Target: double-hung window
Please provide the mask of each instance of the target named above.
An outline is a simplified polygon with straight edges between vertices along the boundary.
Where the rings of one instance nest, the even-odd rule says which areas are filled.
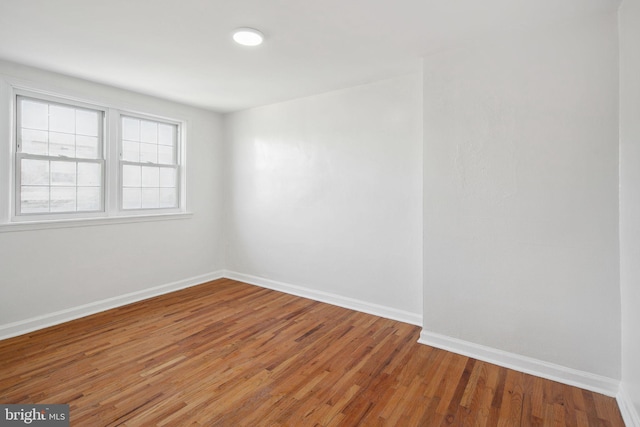
[[[122,186],[121,203],[122,209],[145,209],[174,208],[178,207],[178,182],[179,170],[177,144],[178,138],[178,125],[168,122],[163,122],[130,116],[121,115],[121,166]]]
[[[0,163],[9,167],[0,172],[3,177],[0,190],[0,232],[4,223],[40,223],[55,220],[71,221],[75,220],[109,218],[138,218],[161,219],[186,215],[184,189],[184,122],[145,112],[129,111],[109,105],[77,100],[16,87],[12,92],[11,110],[13,118],[11,148],[0,147]],[[3,153],[10,154],[11,165],[5,162]]]
[[[16,186],[16,215],[27,215],[61,213],[92,212],[104,211],[104,164],[103,135],[104,111],[27,97],[18,96],[16,101],[17,105]]]

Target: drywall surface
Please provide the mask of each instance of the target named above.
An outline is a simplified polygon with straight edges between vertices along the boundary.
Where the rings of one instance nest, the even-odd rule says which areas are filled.
[[[640,353],[640,265],[640,0],[625,0],[619,11],[620,67],[620,237],[622,320],[622,387],[635,408],[636,423],[640,423]]]
[[[420,75],[415,74],[375,83],[225,115],[227,172],[227,268],[232,271],[383,306],[420,316],[421,312],[421,181],[422,165],[421,114],[422,84]]]
[[[45,84],[59,93],[128,108],[134,111],[158,114],[187,121],[187,186],[188,210],[194,213],[190,218],[177,220],[24,231],[0,232],[0,326],[126,294],[206,274],[223,268],[222,219],[221,116],[214,113],[73,78],[5,62],[0,62],[0,74],[38,85]],[[7,131],[2,129],[0,144],[10,144]]]
[[[544,29],[534,34],[511,33],[500,39],[478,42],[456,50],[444,51],[424,58],[424,330],[614,379],[620,377],[620,307],[618,253],[618,55],[615,16],[599,16],[585,22]]]

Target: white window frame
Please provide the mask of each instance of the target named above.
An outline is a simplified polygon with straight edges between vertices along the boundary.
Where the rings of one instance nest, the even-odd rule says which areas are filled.
[[[119,223],[182,219],[189,218],[193,215],[187,208],[186,175],[186,138],[188,121],[162,111],[136,106],[115,104],[111,101],[102,100],[97,97],[89,97],[66,90],[55,89],[46,84],[28,82],[8,76],[0,75],[0,129],[7,130],[0,133],[0,232],[53,228],[75,227]],[[17,205],[20,195],[18,186],[17,119],[17,96],[23,96],[57,103],[103,111],[103,139],[102,144],[104,165],[103,170],[103,211],[93,212],[40,213],[17,215]],[[149,209],[123,210],[120,203],[122,190],[120,170],[121,158],[120,118],[122,115],[175,124],[178,128],[176,157],[179,171],[177,180],[178,207]]]
[[[118,146],[119,150],[118,175],[118,199],[117,201],[119,209],[124,212],[152,213],[161,210],[164,212],[180,212],[181,199],[183,192],[182,184],[183,180],[183,169],[182,165],[183,151],[182,153],[183,140],[182,136],[184,127],[182,123],[178,121],[166,118],[160,118],[156,116],[151,116],[147,114],[141,114],[122,111],[118,111],[118,115],[117,119],[118,125]],[[144,165],[163,167],[170,167],[171,165],[156,163],[134,162],[124,160],[122,154],[124,149],[122,145],[123,142],[122,129],[121,125],[123,117],[129,117],[142,120],[147,120],[177,126],[176,143],[177,145],[175,154],[176,158],[176,162],[174,166],[177,170],[177,179],[176,186],[178,206],[174,208],[159,208],[147,209],[143,208],[133,209],[125,209],[123,206],[123,190],[124,186],[122,185],[123,169],[123,165],[137,165],[146,166]]]
[[[106,211],[106,152],[105,148],[107,144],[105,127],[107,112],[106,108],[91,104],[82,103],[20,89],[16,89],[12,100],[15,113],[12,147],[13,154],[12,158],[15,173],[13,178],[15,183],[13,190],[12,205],[12,221],[16,222],[33,220],[34,221],[96,217],[105,215]],[[37,155],[25,153],[18,151],[18,134],[19,112],[17,106],[20,97],[57,105],[75,107],[101,112],[103,116],[100,128],[101,134],[101,157],[97,159],[80,159],[47,155]],[[50,213],[19,213],[21,190],[21,174],[20,165],[23,158],[76,162],[78,160],[89,163],[98,163],[102,165],[101,187],[102,197],[100,211],[87,211]]]

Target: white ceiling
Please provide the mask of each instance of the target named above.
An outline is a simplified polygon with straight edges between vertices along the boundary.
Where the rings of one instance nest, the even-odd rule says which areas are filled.
[[[222,112],[233,111],[347,87],[419,70],[422,56],[460,41],[505,29],[513,30],[615,10],[620,0],[274,0],[0,0],[0,58],[166,98]],[[258,28],[266,34],[266,41],[259,49],[236,46],[231,39],[232,29],[243,26]]]

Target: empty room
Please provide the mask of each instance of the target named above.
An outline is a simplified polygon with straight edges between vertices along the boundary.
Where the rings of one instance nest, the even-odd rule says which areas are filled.
[[[640,153],[640,0],[337,1],[255,0],[0,0],[0,425],[145,426],[640,426]]]

